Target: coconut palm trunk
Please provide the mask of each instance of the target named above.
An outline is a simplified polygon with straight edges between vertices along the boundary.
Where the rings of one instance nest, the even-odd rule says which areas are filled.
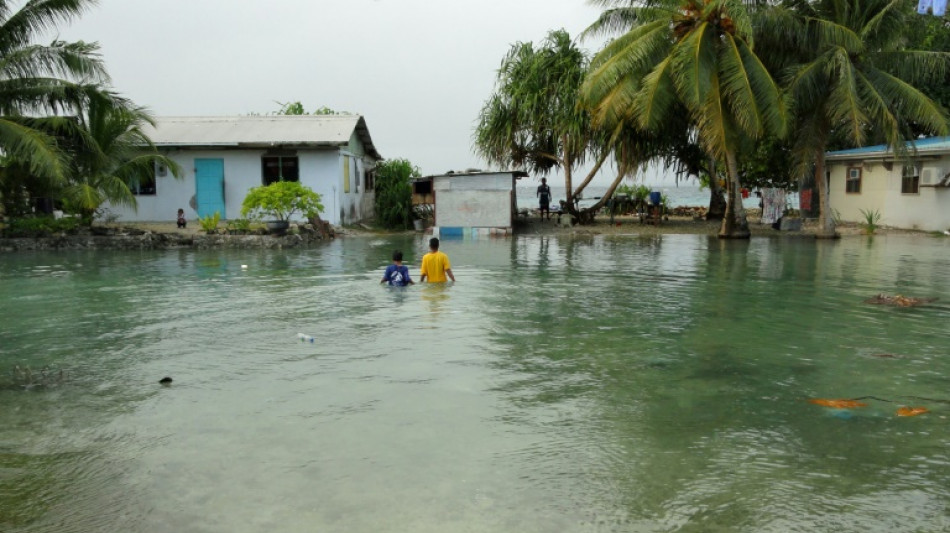
[[[836,227],[834,219],[831,214],[829,195],[829,184],[825,174],[825,162],[824,151],[817,153],[815,168],[815,181],[819,198],[819,226],[816,232],[816,238],[831,239],[841,237],[836,231]]]
[[[726,156],[727,170],[728,174],[727,183],[727,204],[720,231],[718,235],[720,238],[733,239],[743,239],[751,237],[744,208],[741,202],[740,183],[736,158],[733,151],[727,151]]]
[[[724,219],[727,206],[716,170],[717,160],[713,157],[709,157],[709,178],[710,200],[706,216],[706,221],[715,220],[722,220]]]

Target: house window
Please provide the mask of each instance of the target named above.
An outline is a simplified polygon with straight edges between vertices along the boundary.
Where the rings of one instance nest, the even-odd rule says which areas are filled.
[[[262,182],[265,186],[278,181],[288,181],[295,182],[299,181],[299,171],[298,156],[293,156],[268,155],[262,157]]]
[[[904,165],[902,172],[901,190],[902,194],[919,194],[920,178],[920,168],[916,165]]]
[[[369,191],[374,190],[375,186],[375,170],[367,170],[364,175],[364,190]]]
[[[846,193],[861,193],[861,187],[862,169],[859,167],[849,167],[846,182]]]
[[[146,176],[133,177],[128,182],[128,186],[133,195],[140,196],[149,196],[157,194],[156,185],[156,179],[157,167],[156,171],[150,175]]]

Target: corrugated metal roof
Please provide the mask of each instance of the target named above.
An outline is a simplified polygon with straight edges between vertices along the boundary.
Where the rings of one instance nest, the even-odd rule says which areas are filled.
[[[249,116],[158,117],[154,128],[147,126],[144,131],[158,147],[290,147],[346,146],[355,131],[363,144],[368,155],[382,159],[374,146],[364,119],[361,115],[263,115]]]
[[[913,141],[907,143],[907,149],[910,150],[916,149],[919,154],[925,155],[950,154],[950,137],[932,137]],[[852,159],[856,156],[873,157],[881,157],[889,155],[893,155],[893,151],[888,148],[886,144],[857,148],[830,152],[826,153],[826,160]]]
[[[431,175],[418,178],[414,181],[429,180],[436,177],[447,177],[470,176],[484,176],[502,174],[512,174],[517,178],[526,177],[530,175],[527,172],[519,170],[495,171],[470,170],[468,171],[450,172],[443,174]]]

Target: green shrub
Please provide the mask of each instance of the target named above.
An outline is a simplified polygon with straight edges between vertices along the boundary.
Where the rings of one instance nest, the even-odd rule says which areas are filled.
[[[243,202],[241,212],[242,216],[259,219],[266,217],[272,220],[287,221],[296,213],[301,213],[308,219],[324,210],[319,194],[297,182],[279,181],[266,186],[252,188],[248,193]]]
[[[411,180],[420,176],[419,169],[405,159],[394,159],[382,162],[376,168],[375,191],[375,212],[378,223],[382,226],[389,229],[407,229],[411,227],[413,218],[412,193]]]
[[[205,217],[199,217],[199,224],[203,230],[210,234],[216,232],[221,217],[220,212],[216,211],[213,214]]]
[[[74,233],[81,224],[81,220],[77,217],[70,217],[57,219],[49,216],[43,216],[41,217],[26,217],[14,219],[10,221],[8,226],[4,229],[4,235],[10,237],[23,237],[32,238],[49,236],[53,234],[62,232],[67,233]]]
[[[873,235],[879,226],[878,223],[882,216],[878,210],[869,210],[859,209],[864,219],[862,225],[868,235]]]
[[[251,221],[246,218],[241,218],[228,221],[227,225],[227,229],[231,232],[240,233],[246,233],[250,231],[251,227]]]

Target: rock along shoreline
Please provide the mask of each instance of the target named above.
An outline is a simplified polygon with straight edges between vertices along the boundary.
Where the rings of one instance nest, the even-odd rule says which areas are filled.
[[[328,241],[321,233],[304,231],[297,233],[280,236],[266,235],[243,235],[183,233],[167,233],[130,229],[126,231],[118,230],[114,234],[102,235],[87,234],[83,235],[55,235],[47,237],[22,237],[0,238],[0,252],[83,250],[131,250],[202,249],[282,249],[303,247]]]

